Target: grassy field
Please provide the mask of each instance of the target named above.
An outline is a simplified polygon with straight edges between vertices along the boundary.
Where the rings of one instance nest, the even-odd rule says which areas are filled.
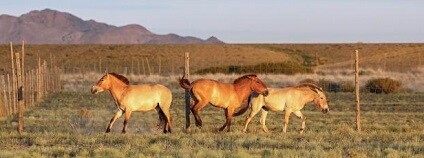
[[[0,117],[0,157],[409,157],[424,157],[424,105],[424,66],[424,44],[251,44],[229,45],[31,45],[26,48],[26,63],[28,67],[35,67],[37,56],[49,61],[51,56],[68,73],[62,74],[64,91],[49,95],[40,105],[27,109],[25,116],[25,132],[22,136],[16,132],[17,122],[16,117]],[[312,105],[308,105],[303,112],[307,118],[306,133],[301,136],[298,132],[301,123],[299,119],[292,116],[287,133],[282,133],[283,114],[270,112],[267,123],[271,133],[262,132],[259,125],[259,116],[255,116],[246,133],[241,133],[247,114],[234,118],[231,132],[217,132],[218,128],[224,124],[224,110],[208,106],[202,111],[204,126],[201,130],[193,125],[191,133],[185,133],[184,107],[183,92],[176,82],[182,72],[183,52],[190,52],[192,71],[215,67],[234,65],[254,65],[266,63],[276,63],[288,61],[304,64],[317,57],[323,62],[316,66],[311,66],[316,73],[288,75],[261,74],[260,78],[270,87],[283,87],[296,84],[300,81],[307,79],[353,83],[352,67],[352,52],[357,49],[361,52],[361,85],[364,86],[367,80],[378,77],[390,77],[403,82],[405,93],[387,94],[378,94],[362,93],[361,100],[363,132],[355,132],[355,105],[353,93],[329,93],[327,98],[331,101],[329,114],[324,115]],[[157,128],[158,119],[157,112],[133,113],[127,134],[121,134],[123,118],[118,119],[110,134],[104,134],[107,125],[116,110],[108,93],[94,95],[89,93],[90,85],[97,81],[103,74],[89,71],[107,70],[126,75],[132,83],[162,83],[173,89],[174,99],[172,107],[173,127],[173,134],[162,134],[162,130]],[[0,49],[0,74],[8,72],[10,54],[8,46],[2,45]],[[210,78],[229,83],[239,75],[206,74],[190,76],[192,80],[199,78]],[[159,71],[159,64],[162,72],[167,72],[172,75],[135,75],[127,72],[145,72],[147,68],[146,57],[154,74]]]
[[[331,93],[327,95],[331,101],[329,114],[324,115],[312,105],[308,105],[303,111],[307,119],[306,133],[301,136],[298,132],[300,125],[300,120],[293,116],[289,125],[288,133],[282,133],[283,114],[271,112],[268,117],[267,124],[271,132],[267,133],[261,132],[258,115],[251,123],[246,134],[241,132],[247,113],[233,120],[232,131],[220,133],[216,131],[224,122],[223,110],[209,106],[202,111],[204,122],[204,126],[201,130],[193,125],[191,133],[184,132],[184,103],[182,90],[175,90],[172,108],[173,126],[173,134],[163,134],[156,126],[158,119],[156,112],[134,113],[129,123],[129,131],[126,135],[120,133],[122,126],[123,118],[118,119],[110,134],[104,134],[107,125],[116,109],[108,93],[94,95],[87,92],[63,92],[52,94],[40,105],[27,110],[25,114],[25,134],[19,136],[16,131],[16,119],[11,117],[0,119],[0,157],[424,157],[424,112],[424,93],[407,93],[382,95],[370,94],[363,95],[362,114],[363,132],[354,131],[354,93]]]

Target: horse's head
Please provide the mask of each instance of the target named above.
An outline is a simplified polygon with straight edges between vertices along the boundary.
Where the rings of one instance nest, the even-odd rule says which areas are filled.
[[[246,77],[250,79],[251,81],[251,85],[250,83],[251,90],[259,94],[261,94],[265,96],[267,96],[269,92],[266,85],[255,75],[247,75]]]
[[[94,85],[92,86],[91,90],[92,94],[96,94],[105,90],[109,89],[111,85],[110,84],[110,76],[107,72],[103,77],[101,77],[99,81]]]
[[[328,111],[329,112],[328,102],[329,102],[326,97],[324,93],[321,89],[313,89],[317,94],[315,98],[314,97],[314,102],[317,107],[321,109],[321,110],[325,115]]]

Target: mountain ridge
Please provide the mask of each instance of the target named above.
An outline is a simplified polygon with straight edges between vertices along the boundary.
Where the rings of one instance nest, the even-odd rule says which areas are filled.
[[[84,20],[72,14],[66,12],[62,12],[50,9],[46,9],[42,10],[34,10],[17,17],[5,14],[0,15],[0,43],[5,44],[11,42],[19,42],[24,39],[29,44],[220,44],[225,43],[213,36],[205,40],[191,36],[180,36],[174,33],[172,33],[161,35],[153,33],[143,26],[138,24],[130,24],[122,26],[116,26],[92,20]]]

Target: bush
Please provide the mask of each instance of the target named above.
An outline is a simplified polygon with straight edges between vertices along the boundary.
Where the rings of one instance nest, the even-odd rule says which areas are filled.
[[[321,86],[322,87],[324,91],[331,92],[353,92],[355,87],[354,87],[353,83],[343,81],[341,82],[336,82],[322,79],[318,81],[318,82],[312,79],[307,78],[299,82],[299,84],[308,83],[309,83]]]
[[[299,84],[308,83],[314,84],[318,85],[318,84],[315,80],[308,78],[306,79],[305,79],[299,82]]]
[[[294,62],[284,62],[280,63],[263,63],[255,65],[241,66],[236,66],[232,65],[230,66],[216,67],[212,67],[204,69],[199,70],[194,73],[198,74],[217,73],[222,73],[226,74],[231,73],[241,74],[250,73],[255,73],[276,74],[285,74],[289,75],[296,74],[301,73],[299,74],[313,73],[313,70],[310,68]]]
[[[366,89],[367,90],[372,93],[378,93],[376,94],[383,93],[383,92],[387,94],[389,93],[393,93],[398,92],[402,90],[402,82],[389,78],[376,78],[378,79],[373,79],[368,81],[365,87]]]
[[[354,83],[350,82],[343,81],[345,82],[341,82],[340,85],[341,88],[343,92],[353,92],[355,91],[355,87]]]
[[[331,92],[341,92],[342,90],[342,89],[339,83],[337,83],[333,81],[325,80],[322,79],[318,81],[318,85],[322,87],[324,91]]]

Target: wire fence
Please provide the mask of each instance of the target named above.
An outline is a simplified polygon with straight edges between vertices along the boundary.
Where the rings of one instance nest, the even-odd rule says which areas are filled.
[[[101,57],[77,66],[70,66],[56,61],[53,55],[48,59],[37,58],[37,67],[23,65],[25,54],[22,48],[20,60],[16,61],[16,54],[11,51],[12,71],[0,76],[0,101],[1,107],[0,116],[9,116],[17,114],[19,110],[18,103],[21,95],[25,108],[37,105],[49,93],[61,91],[69,91],[88,92],[91,85],[98,81],[106,72],[114,72],[126,76],[133,84],[144,83],[161,83],[178,93],[183,92],[176,80],[183,75],[184,69],[183,56],[185,52],[181,52],[181,59],[170,59],[160,55],[143,55],[132,58],[130,62],[120,65],[113,64]],[[337,105],[338,98],[347,98],[352,101],[352,108],[347,110],[354,111],[355,97],[354,48],[350,54],[337,58],[340,62],[334,62],[331,54],[318,53],[300,54],[300,62],[293,62],[285,60],[265,62],[269,59],[261,59],[265,61],[257,64],[247,64],[236,59],[224,59],[234,61],[221,61],[226,57],[220,56],[197,57],[208,54],[200,52],[190,53],[192,63],[190,64],[191,80],[202,78],[208,78],[229,83],[243,74],[256,73],[270,87],[285,87],[292,86],[302,83],[313,83],[321,86],[329,95],[333,105]],[[359,50],[359,79],[361,104],[365,110],[370,106],[381,108],[397,108],[401,106],[413,106],[413,109],[420,109],[424,103],[424,68],[421,61],[422,53],[415,51],[402,53],[411,56],[410,62],[396,63],[396,53],[387,53],[383,56],[373,55],[364,50]],[[17,84],[17,76],[20,72],[21,76],[22,89]],[[393,100],[382,100],[384,94],[386,99],[389,94]],[[22,70],[19,72],[15,69],[19,64]],[[292,53],[299,53],[297,50]]]
[[[26,108],[33,107],[43,100],[44,97],[50,93],[61,91],[61,80],[60,82],[61,71],[53,59],[49,66],[47,61],[42,61],[40,57],[38,60],[38,66],[35,68],[31,68],[25,67],[25,57],[24,44],[22,44],[22,51],[14,53],[12,42],[10,45],[11,50],[10,55],[12,67],[11,73],[8,73],[4,75],[0,75],[0,116],[10,116],[17,115],[19,120],[19,132],[21,133],[23,129],[23,114]]]

